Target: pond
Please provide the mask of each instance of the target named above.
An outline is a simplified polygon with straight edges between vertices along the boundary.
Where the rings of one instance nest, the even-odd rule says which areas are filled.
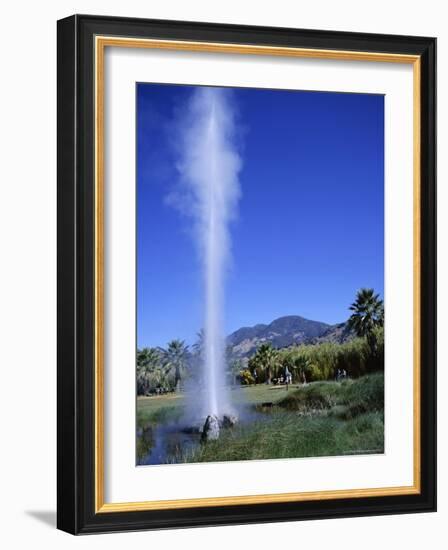
[[[184,423],[170,419],[166,419],[158,422],[149,422],[145,425],[141,426],[137,429],[137,444],[136,461],[137,465],[149,465],[181,463],[186,461],[186,457],[193,452],[197,447],[201,445],[201,427],[188,425]],[[251,424],[262,417],[270,411],[259,407],[247,407],[239,415],[239,425],[246,425]],[[220,427],[221,432],[232,429],[231,427],[227,428]]]
[[[170,424],[166,425],[162,424],[150,425],[137,430],[137,465],[148,465],[183,462],[182,458],[188,451],[193,450],[200,444],[201,436],[199,430],[188,430],[186,427],[179,424]]]

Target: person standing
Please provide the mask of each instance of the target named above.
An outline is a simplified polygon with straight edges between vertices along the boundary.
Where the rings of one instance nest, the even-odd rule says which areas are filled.
[[[286,390],[288,390],[288,387],[289,385],[292,381],[292,377],[291,373],[286,365],[285,370],[285,376]]]

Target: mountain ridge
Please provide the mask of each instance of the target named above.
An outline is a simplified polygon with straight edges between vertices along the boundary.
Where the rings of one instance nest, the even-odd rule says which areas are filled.
[[[345,322],[331,325],[323,322],[307,319],[298,315],[288,315],[274,319],[270,324],[257,324],[253,326],[242,327],[231,333],[227,338],[227,345],[231,348],[233,356],[242,358],[250,355],[263,343],[270,343],[276,348],[282,348],[294,345],[330,342],[343,342],[352,337],[352,333]]]

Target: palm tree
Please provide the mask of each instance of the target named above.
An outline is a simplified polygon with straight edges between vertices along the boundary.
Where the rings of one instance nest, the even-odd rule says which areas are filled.
[[[266,373],[266,383],[270,385],[271,381],[272,373],[277,364],[277,351],[273,348],[271,343],[263,343],[257,350],[254,356],[249,360],[249,366],[251,370],[258,368]]]
[[[160,385],[162,379],[161,364],[161,357],[158,349],[146,347],[145,348],[137,350],[137,355],[136,359],[137,367],[137,393],[140,395],[145,395],[154,390],[157,385]]]
[[[384,326],[384,306],[383,301],[379,298],[379,294],[376,294],[372,288],[361,288],[357,293],[355,302],[348,308],[353,312],[348,321],[349,328],[353,329],[359,337],[366,337],[368,344],[373,354],[376,348],[376,333],[375,328]]]
[[[158,364],[160,360],[160,352],[155,348],[145,347],[140,350],[137,350],[137,366],[146,370]]]
[[[175,392],[180,391],[180,384],[181,380],[184,376],[188,364],[189,350],[184,341],[175,339],[169,342],[166,349],[161,350],[163,361],[163,367],[166,375],[174,375]]]
[[[199,357],[202,357],[204,348],[205,335],[205,331],[201,328],[197,333],[197,338],[196,342],[192,346],[194,354]]]
[[[304,355],[297,355],[293,361],[292,368],[294,371],[298,371],[300,381],[305,385],[307,381],[307,375],[309,372],[311,365],[311,360]]]

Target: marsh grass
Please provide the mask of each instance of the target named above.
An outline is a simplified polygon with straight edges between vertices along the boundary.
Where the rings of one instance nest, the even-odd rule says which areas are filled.
[[[384,453],[384,378],[382,374],[371,374],[355,381],[333,382],[319,382],[291,391],[272,408],[271,412],[267,413],[251,424],[241,424],[229,430],[223,430],[219,439],[200,446],[181,457],[183,462],[200,462],[312,457],[376,453]]]
[[[149,425],[156,425],[179,420],[182,416],[184,409],[183,402],[181,401],[175,404],[161,404],[164,402],[158,403],[156,407],[150,405],[145,407],[138,403],[137,408],[137,429],[144,429]]]
[[[299,416],[293,412],[272,412],[268,419],[246,426],[242,426],[226,432],[217,440],[201,446],[183,457],[183,462],[199,462],[266,459],[312,457],[372,453],[382,453],[384,448],[383,416],[380,412],[366,413],[348,421],[330,416]]]
[[[220,438],[187,450],[177,449],[175,455],[166,457],[166,462],[204,462],[334,456],[352,454],[384,453],[384,374],[374,373],[355,380],[316,382],[303,386],[289,388],[264,385],[254,386],[234,392],[235,402],[245,403],[252,409],[258,410],[254,421],[237,424],[234,428],[221,430]],[[159,398],[140,398],[137,405],[137,432],[154,429],[157,425],[180,421],[184,413],[185,398],[164,396]],[[142,455],[150,450],[151,432],[145,432],[146,437],[137,439],[137,452]],[[271,407],[263,408],[262,403],[268,403]]]

